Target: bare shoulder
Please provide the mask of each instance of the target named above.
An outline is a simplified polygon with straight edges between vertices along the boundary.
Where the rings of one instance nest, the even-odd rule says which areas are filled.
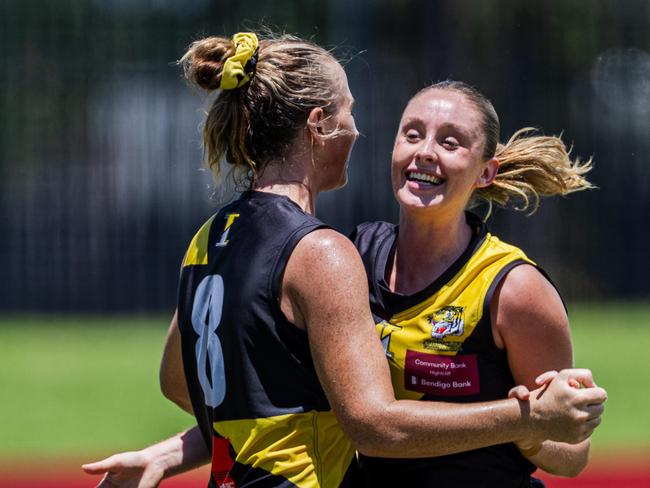
[[[321,229],[308,234],[298,244],[291,255],[286,267],[282,283],[282,294],[281,307],[287,318],[300,328],[304,328],[318,321],[316,317],[334,320],[334,315],[351,314],[355,313],[364,316],[368,307],[368,291],[366,274],[360,257],[352,242],[346,237],[332,229]]]
[[[300,276],[307,274],[310,280],[319,280],[334,277],[340,279],[351,273],[363,271],[360,257],[353,243],[345,236],[331,229],[320,229],[307,235],[299,242],[291,256],[287,268],[287,276],[293,271],[299,271]]]
[[[354,245],[348,238],[335,230],[334,229],[319,229],[308,234],[298,243],[294,252],[297,257],[318,257],[325,258],[343,255],[351,253],[354,258],[359,257]]]
[[[555,287],[535,266],[528,264],[522,264],[509,271],[498,286],[495,293],[498,307],[505,311],[517,312],[526,311],[530,312],[532,308],[548,309],[550,305],[553,309],[558,306],[563,309],[562,301]]]
[[[507,273],[497,288],[491,302],[492,323],[495,330],[495,339],[497,343],[502,342],[503,335],[507,335],[515,330],[520,332],[534,330],[538,333],[542,330],[556,329],[561,330],[568,330],[568,320],[563,303],[557,290],[541,272],[533,265],[526,264],[517,266]]]

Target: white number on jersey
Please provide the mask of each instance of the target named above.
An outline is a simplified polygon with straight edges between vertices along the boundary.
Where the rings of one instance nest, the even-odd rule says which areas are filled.
[[[204,395],[206,406],[217,407],[222,403],[225,395],[226,387],[224,361],[222,347],[217,332],[221,318],[224,294],[223,278],[218,275],[211,275],[204,278],[197,288],[194,299],[192,311],[192,323],[194,330],[199,336],[195,351],[197,363],[197,372]],[[209,379],[206,370],[212,374]],[[209,368],[206,367],[209,359]]]

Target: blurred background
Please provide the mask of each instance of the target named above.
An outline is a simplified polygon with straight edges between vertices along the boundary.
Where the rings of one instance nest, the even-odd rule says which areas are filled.
[[[0,403],[0,459],[12,460],[37,454],[45,459],[99,455],[156,439],[192,423],[159,396],[156,384],[157,363],[169,317],[174,307],[179,263],[192,234],[219,206],[209,173],[201,168],[200,127],[207,99],[184,84],[177,62],[191,41],[209,34],[227,35],[264,26],[306,37],[335,50],[344,60],[356,102],[355,115],[361,135],[352,154],[348,187],[319,199],[318,216],[346,233],[365,220],[396,220],[397,214],[389,183],[390,152],[402,108],[415,92],[430,83],[452,77],[477,86],[493,101],[502,122],[502,140],[524,125],[538,127],[545,134],[560,134],[577,156],[595,158],[591,178],[599,189],[545,202],[532,218],[509,211],[496,211],[489,224],[504,239],[522,246],[555,280],[572,313],[577,363],[591,367],[610,391],[611,417],[603,423],[602,453],[650,447],[650,419],[646,410],[650,368],[643,359],[650,344],[650,255],[647,251],[650,193],[650,0],[548,0],[540,3],[509,0],[416,1],[410,0],[231,1],[227,0],[0,0],[0,366],[0,388],[7,400]]]

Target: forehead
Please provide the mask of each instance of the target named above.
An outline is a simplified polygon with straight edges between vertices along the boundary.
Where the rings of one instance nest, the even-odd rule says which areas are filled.
[[[452,124],[461,126],[474,134],[480,132],[481,114],[473,103],[463,94],[454,90],[429,89],[415,96],[408,104],[402,116],[403,123],[409,120],[419,120],[429,124]]]

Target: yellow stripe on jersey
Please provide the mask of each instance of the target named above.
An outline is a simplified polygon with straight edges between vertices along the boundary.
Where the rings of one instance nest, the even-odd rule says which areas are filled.
[[[519,248],[505,243],[488,233],[482,244],[458,273],[429,297],[418,304],[391,317],[389,321],[392,329],[388,330],[386,322],[377,323],[377,329],[385,344],[390,366],[393,385],[398,398],[417,399],[422,398],[422,393],[405,386],[405,367],[407,350],[412,354],[422,354],[442,356],[455,356],[466,339],[471,335],[483,316],[483,306],[489,289],[499,272],[512,262],[520,260],[535,265]],[[424,366],[425,362],[421,359],[414,359],[420,364]]]
[[[286,478],[300,488],[338,488],[342,481],[354,456],[354,449],[340,427],[331,411],[321,412],[312,411],[304,413],[283,415],[265,418],[232,420],[216,422],[212,425],[218,434],[228,439],[236,453],[236,461],[268,472]],[[324,464],[322,460],[327,460],[329,464]]]
[[[214,216],[207,220],[195,235],[190,243],[183,262],[183,267],[194,265],[206,265],[208,262],[208,240],[211,226],[214,220],[215,216]]]

